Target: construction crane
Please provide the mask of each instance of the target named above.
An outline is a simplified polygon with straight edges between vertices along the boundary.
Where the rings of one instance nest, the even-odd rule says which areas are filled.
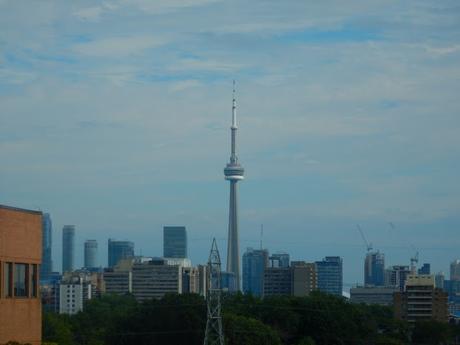
[[[410,268],[411,274],[416,274],[417,265],[419,260],[419,253],[414,246],[415,245],[411,245],[411,248],[415,251],[415,255],[410,258]],[[395,225],[391,222],[388,222],[389,226],[394,230],[395,229]]]
[[[367,239],[366,239],[364,234],[359,224],[357,224],[357,227],[366,246],[367,252],[373,251],[372,250],[373,248],[372,243],[368,243]]]
[[[410,258],[411,266],[411,273],[414,274],[416,273],[416,266],[419,260],[419,253],[417,250],[414,256]]]

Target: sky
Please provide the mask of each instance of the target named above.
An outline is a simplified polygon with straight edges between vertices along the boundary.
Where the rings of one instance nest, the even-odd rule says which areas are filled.
[[[336,0],[318,1],[120,0],[108,1],[0,1],[0,204],[49,211],[53,222],[53,251],[54,269],[60,270],[62,227],[67,223],[76,225],[77,266],[82,265],[83,243],[86,239],[98,239],[100,265],[107,264],[107,238],[133,240],[137,255],[162,256],[162,226],[185,225],[188,232],[190,257],[195,264],[207,262],[212,238],[216,238],[225,263],[229,188],[222,171],[229,158],[232,84],[235,78],[238,118],[238,156],[247,176],[239,185],[241,254],[249,247],[259,248],[263,223],[262,245],[272,252],[287,251],[294,260],[316,261],[331,255],[343,256],[345,286],[363,282],[363,259],[367,249],[355,225],[360,224],[369,242],[386,255],[386,265],[408,264],[418,250],[421,263],[430,262],[433,270],[448,273],[450,261],[460,256],[460,103],[460,4],[456,1]]]

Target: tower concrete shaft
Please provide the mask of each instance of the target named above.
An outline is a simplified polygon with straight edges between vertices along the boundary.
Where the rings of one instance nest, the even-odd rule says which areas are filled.
[[[230,181],[229,218],[227,252],[227,272],[233,273],[237,289],[240,290],[240,268],[239,245],[238,208],[238,203],[237,182],[244,179],[244,168],[238,163],[238,159],[236,153],[236,138],[237,130],[236,111],[235,86],[233,89],[232,114],[231,137],[231,152],[230,161],[224,170],[225,179]]]

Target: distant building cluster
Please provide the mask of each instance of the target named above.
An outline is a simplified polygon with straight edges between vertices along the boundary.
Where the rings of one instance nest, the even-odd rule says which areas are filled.
[[[185,226],[163,226],[163,257],[135,256],[133,241],[108,239],[107,267],[103,268],[97,263],[98,253],[98,242],[92,239],[84,242],[84,266],[76,271],[74,265],[75,243],[75,225],[65,225],[62,231],[63,263],[63,275],[52,271],[51,248],[51,219],[48,213],[42,217],[43,263],[41,267],[42,295],[43,304],[46,309],[62,313],[73,314],[83,309],[85,301],[101,294],[131,294],[139,301],[161,297],[167,293],[197,293],[205,297],[208,285],[207,265],[193,266],[188,258],[187,232]],[[443,273],[431,274],[431,264],[425,263],[417,269],[413,257],[410,265],[385,266],[385,254],[368,249],[364,259],[363,274],[363,285],[350,288],[350,302],[394,306],[396,317],[410,321],[420,318],[433,318],[439,320],[447,320],[449,314],[458,314],[460,310],[460,260],[455,260],[451,265],[450,280],[445,280]],[[238,291],[260,297],[279,295],[307,296],[315,290],[338,296],[343,296],[343,259],[338,256],[327,256],[321,260],[312,262],[300,261],[291,261],[289,254],[284,252],[269,253],[268,249],[247,248],[242,257],[241,287],[234,272],[225,271],[221,272],[221,288],[230,293]],[[423,289],[425,304],[414,301],[414,295],[419,295]]]
[[[446,280],[443,271],[432,275],[430,263],[424,263],[418,270],[415,264],[419,261],[417,256],[411,258],[411,265],[394,265],[384,269],[384,254],[377,252],[370,252],[366,254],[364,269],[364,285],[350,288],[350,302],[355,303],[375,304],[393,306],[397,318],[411,322],[434,319],[443,322],[447,322],[450,316],[458,317],[460,313],[460,261],[456,260],[451,263],[450,280]]]
[[[33,342],[41,336],[39,327],[40,315],[40,297],[44,310],[71,315],[83,310],[86,301],[104,294],[132,295],[139,301],[162,297],[166,294],[195,293],[205,297],[209,286],[208,265],[193,265],[188,257],[187,232],[185,226],[164,226],[163,231],[163,257],[136,256],[133,241],[108,239],[107,265],[103,269],[98,262],[98,244],[96,240],[85,240],[84,245],[84,267],[75,269],[75,248],[76,226],[66,224],[62,230],[62,273],[53,271],[52,252],[52,223],[50,214],[18,209],[0,205],[0,235],[4,244],[0,248],[0,302],[3,311],[0,316],[0,335],[13,323],[30,326],[30,336],[23,341]],[[446,280],[443,272],[432,274],[429,262],[416,268],[417,259],[411,258],[411,265],[393,265],[386,268],[384,253],[368,250],[363,261],[363,285],[350,288],[350,302],[393,306],[395,317],[410,322],[432,319],[447,322],[450,316],[460,314],[460,260],[453,260],[450,266],[450,279]],[[231,293],[238,291],[263,298],[276,295],[305,296],[317,291],[339,296],[343,296],[343,259],[338,256],[326,256],[321,260],[310,262],[291,259],[289,254],[284,252],[269,253],[268,249],[247,248],[242,257],[241,287],[234,272],[222,271],[220,284],[224,291]],[[14,304],[19,298],[26,307],[27,315],[13,312]],[[41,248],[36,245],[41,242]]]
[[[196,293],[206,297],[207,285],[207,266],[201,265],[193,266],[187,256],[187,234],[185,226],[165,226],[163,230],[164,240],[164,257],[154,257],[136,256],[134,250],[134,242],[108,239],[107,267],[103,268],[97,263],[98,253],[98,244],[96,240],[86,240],[84,244],[84,266],[78,270],[74,268],[75,242],[75,225],[65,225],[62,230],[62,246],[63,250],[62,265],[62,274],[52,271],[51,255],[41,276],[41,292],[43,307],[50,311],[67,314],[75,314],[82,310],[86,301],[103,294],[132,294],[138,301],[142,301],[153,298],[160,298],[168,293]],[[50,240],[42,242],[44,253],[46,248],[51,253],[51,218],[47,213],[43,218],[42,229],[43,237]],[[232,284],[227,284],[232,291],[237,290]]]

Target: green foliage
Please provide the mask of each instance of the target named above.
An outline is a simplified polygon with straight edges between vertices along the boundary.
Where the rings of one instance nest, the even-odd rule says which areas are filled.
[[[316,345],[315,341],[310,337],[304,337],[306,338],[302,338],[297,344],[298,345]]]
[[[449,344],[453,339],[453,331],[452,327],[448,324],[435,321],[424,321],[422,322],[417,322],[413,330],[412,339],[413,344],[416,345],[418,344],[423,345],[427,344],[434,345],[438,345]]]
[[[446,344],[451,338],[451,332],[460,331],[454,326],[432,322],[417,324],[413,330],[405,322],[394,320],[391,308],[351,304],[342,298],[320,293],[314,293],[307,297],[280,296],[260,299],[250,295],[236,294],[224,295],[222,299],[224,332],[227,345],[238,344],[253,345],[277,345],[281,344],[300,345],[409,345],[409,335],[412,331],[414,344]],[[145,345],[149,344],[186,345],[202,345],[206,321],[206,302],[201,296],[193,294],[176,295],[172,294],[158,300],[154,299],[139,303],[131,296],[104,296],[99,299],[90,300],[85,306],[84,311],[72,316],[45,313],[43,317],[43,340],[61,345]]]
[[[237,345],[241,344],[250,345],[281,345],[281,342],[277,332],[272,329],[258,320],[244,316],[240,316],[230,313],[226,313],[223,318],[225,339],[225,343],[228,345]]]
[[[61,315],[49,312],[46,312],[43,314],[42,327],[43,340],[50,342],[56,343],[60,345],[74,345],[72,328],[71,323],[71,319],[66,315]]]

